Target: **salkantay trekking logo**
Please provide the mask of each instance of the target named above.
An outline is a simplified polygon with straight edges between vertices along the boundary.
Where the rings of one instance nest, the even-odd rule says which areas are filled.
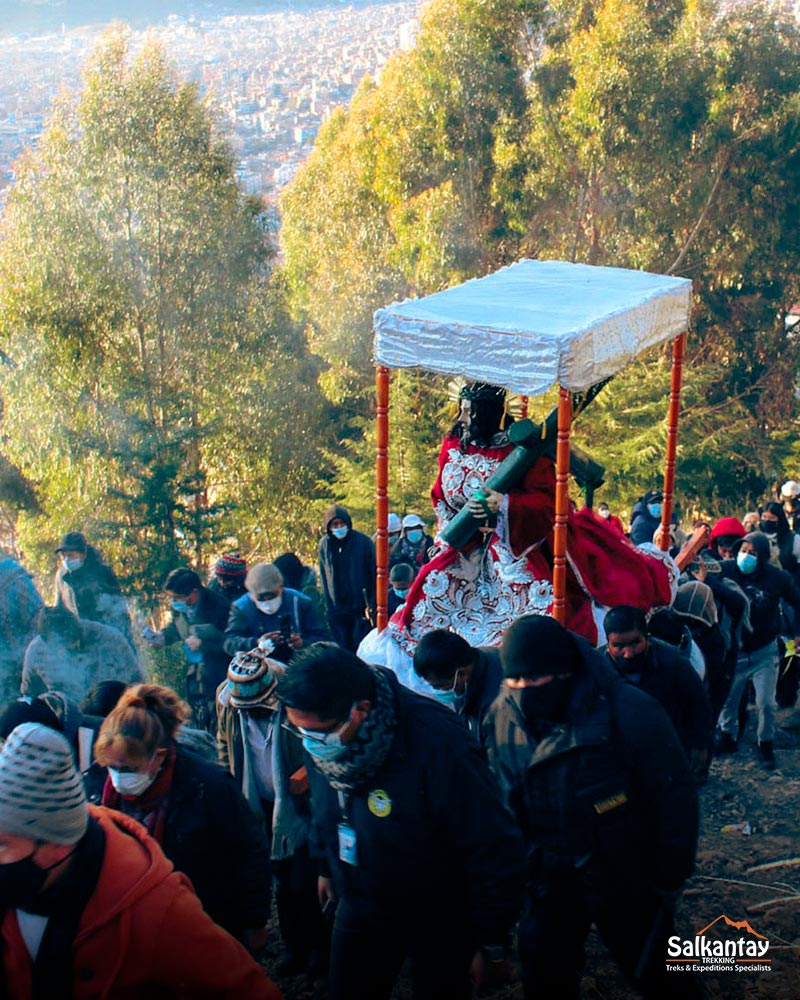
[[[685,939],[673,934],[668,940],[667,959],[667,972],[771,972],[771,961],[768,955],[769,939],[754,930],[747,920],[735,921],[723,914],[695,934],[693,939]],[[730,929],[747,932],[738,937],[708,936],[714,927],[717,931]]]

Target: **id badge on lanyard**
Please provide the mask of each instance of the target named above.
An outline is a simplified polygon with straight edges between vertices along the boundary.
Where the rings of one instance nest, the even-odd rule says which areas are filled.
[[[337,827],[338,835],[339,859],[343,862],[352,866],[358,866],[357,840],[356,833],[348,818],[347,811],[347,802],[343,793],[339,790],[338,795],[340,809],[342,818]]]

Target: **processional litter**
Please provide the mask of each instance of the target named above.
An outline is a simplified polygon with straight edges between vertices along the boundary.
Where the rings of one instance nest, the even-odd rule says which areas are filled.
[[[559,386],[555,456],[555,513],[553,531],[553,617],[564,624],[566,613],[568,486],[570,470],[570,434],[575,393],[585,397],[646,351],[672,340],[672,371],[667,424],[660,548],[667,551],[673,506],[682,367],[691,303],[691,280],[626,269],[554,261],[523,260],[490,274],[420,299],[409,299],[377,311],[374,318],[377,395],[376,509],[377,631],[387,627],[388,566],[388,468],[390,368],[415,368],[493,385],[529,398]]]

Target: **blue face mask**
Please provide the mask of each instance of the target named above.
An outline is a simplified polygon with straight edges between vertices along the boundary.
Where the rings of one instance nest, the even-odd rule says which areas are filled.
[[[339,540],[344,539],[347,535],[349,529],[345,526],[343,527],[331,528],[330,530],[332,535]]]
[[[648,505],[648,510],[652,517],[656,518],[660,518],[662,513],[662,503],[653,503]]]
[[[79,558],[72,559],[62,559],[63,566],[67,572],[73,572],[81,568],[83,560]]]
[[[754,554],[747,552],[748,553],[739,552],[737,556],[737,565],[741,572],[746,575],[752,574],[757,569],[758,563],[758,558]]]
[[[416,543],[422,540],[424,531],[420,530],[407,531],[407,539],[413,543]]]
[[[456,673],[453,682],[453,686],[449,689],[445,690],[439,689],[434,689],[433,694],[437,701],[459,714],[466,700],[466,684],[464,691],[459,694],[456,689],[459,679]]]
[[[172,600],[172,607],[174,611],[185,613],[189,610],[188,604],[184,601]]]
[[[405,601],[409,592],[409,589],[401,590],[393,586],[393,592],[400,600]]]
[[[334,761],[344,754],[346,747],[342,741],[341,734],[350,722],[349,718],[338,730],[324,734],[317,733],[301,727],[297,727],[302,737],[303,746],[312,758],[323,761]]]
[[[305,735],[302,740],[303,747],[305,748],[312,758],[323,761],[333,761],[342,756],[346,748],[341,742],[340,738],[336,741],[328,743],[322,743],[317,740],[313,740]]]

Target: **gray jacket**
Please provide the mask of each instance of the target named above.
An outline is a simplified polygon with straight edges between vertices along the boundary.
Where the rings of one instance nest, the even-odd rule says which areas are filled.
[[[275,727],[271,750],[271,761],[275,795],[272,817],[272,840],[271,857],[275,860],[287,859],[308,842],[311,817],[307,775],[300,740],[285,727],[285,709],[276,699],[265,707],[275,712]],[[262,813],[262,804],[253,777],[253,768],[247,740],[243,738],[242,715],[247,711],[230,705],[230,684],[226,680],[217,690],[217,742],[219,762],[235,776],[245,798],[257,813]]]

